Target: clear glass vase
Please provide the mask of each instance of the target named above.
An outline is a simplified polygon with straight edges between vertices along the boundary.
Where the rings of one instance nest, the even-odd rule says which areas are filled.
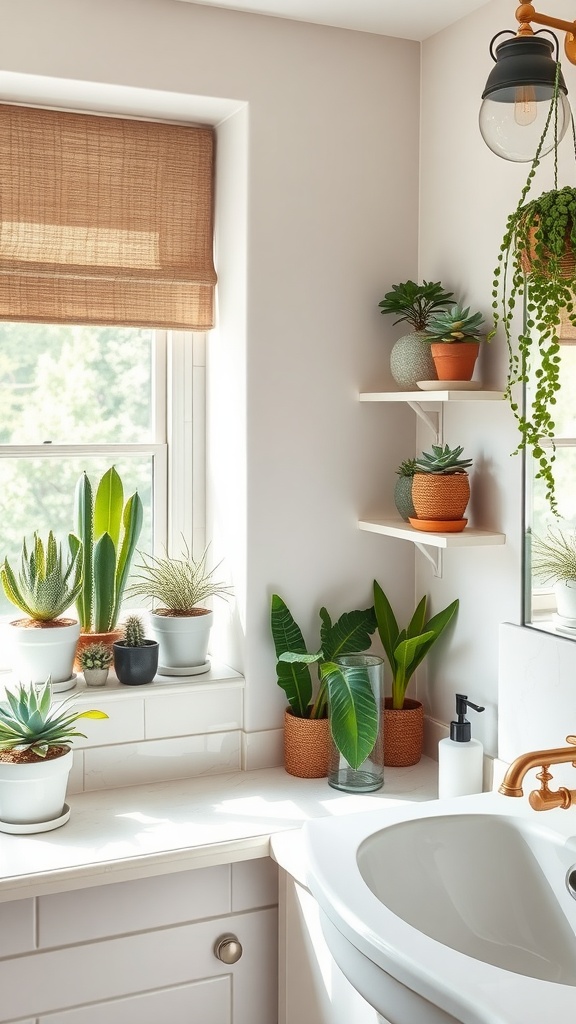
[[[357,673],[358,669],[365,671],[375,699],[378,717],[378,729],[375,743],[369,755],[357,769],[352,768],[340,752],[331,737],[331,748],[328,781],[331,787],[348,792],[369,792],[377,790],[382,787],[384,778],[384,667],[383,659],[377,656],[368,654],[352,654],[336,657],[334,660],[345,677],[347,673]]]

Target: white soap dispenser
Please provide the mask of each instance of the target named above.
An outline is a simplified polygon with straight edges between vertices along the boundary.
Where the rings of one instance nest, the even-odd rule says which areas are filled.
[[[483,747],[479,740],[471,738],[471,724],[466,718],[467,707],[479,712],[486,710],[469,701],[466,695],[456,694],[456,706],[457,720],[450,723],[450,737],[440,740],[438,749],[439,769],[438,784],[439,798],[447,798],[474,794],[482,792],[483,780]]]

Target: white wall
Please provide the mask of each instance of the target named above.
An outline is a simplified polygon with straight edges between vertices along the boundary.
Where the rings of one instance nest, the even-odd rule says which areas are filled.
[[[504,29],[515,30],[514,6],[497,0],[423,43],[421,124],[422,138],[421,159],[420,274],[425,278],[439,279],[474,307],[490,314],[492,277],[508,213],[515,208],[530,166],[506,162],[488,151],[478,131],[478,115],[482,91],[493,62],[487,50],[492,36]],[[452,717],[454,690],[459,689],[488,708],[486,714],[474,717],[474,733],[484,741],[490,753],[496,754],[496,722],[499,622],[520,622],[521,566],[521,459],[510,457],[519,437],[507,406],[450,407],[445,437],[450,444],[465,444],[466,454],[475,458],[476,470],[472,485],[481,504],[482,525],[503,530],[508,537],[506,546],[446,555],[443,580],[433,580],[423,562],[417,562],[417,585],[430,591],[437,606],[459,595],[461,608],[448,659],[431,660],[426,698],[432,716],[444,722]],[[506,378],[506,346],[501,330],[484,353],[483,378],[487,385],[503,388]],[[568,136],[561,146],[560,184],[573,182],[575,164]],[[546,158],[537,173],[533,195],[553,186],[551,158]],[[573,20],[574,6],[563,0],[555,0],[553,15]],[[576,68],[562,62],[572,103],[576,94]],[[516,630],[520,647],[526,630]]]
[[[391,283],[417,274],[419,47],[416,43],[162,0],[0,0],[0,89],[4,100],[32,97],[37,101],[83,107],[89,94],[100,109],[124,109],[119,88],[131,90],[130,110],[197,119],[208,96],[231,102],[212,108],[213,121],[229,115],[219,134],[219,201],[237,214],[231,228],[219,226],[220,326],[213,339],[210,440],[213,469],[210,488],[216,546],[227,553],[238,604],[236,635],[227,647],[235,666],[247,674],[246,727],[253,731],[279,727],[284,699],[274,680],[274,660],[268,632],[268,602],[273,590],[283,594],[313,644],[317,642],[317,608],[325,602],[334,614],[369,603],[373,575],[394,594],[399,615],[412,611],[414,554],[411,546],[358,532],[356,515],[384,504],[391,508],[395,466],[414,449],[414,420],[408,410],[359,406],[355,393],[386,378],[392,328],[379,314],[377,303]]]

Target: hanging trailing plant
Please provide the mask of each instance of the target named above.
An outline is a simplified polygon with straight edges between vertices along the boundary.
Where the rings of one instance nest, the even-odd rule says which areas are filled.
[[[518,425],[521,439],[514,453],[530,449],[537,466],[535,477],[543,480],[547,500],[553,512],[558,515],[553,468],[555,458],[554,435],[555,431],[554,408],[560,385],[560,350],[559,333],[562,314],[566,313],[571,323],[576,326],[575,296],[576,292],[576,187],[558,188],[557,147],[557,102],[560,65],[557,61],[555,88],[545,126],[516,209],[509,215],[494,275],[493,290],[494,329],[501,322],[504,329],[509,355],[506,395]],[[544,139],[551,125],[554,132],[554,188],[531,200],[527,199],[539,164]],[[522,408],[513,391],[516,385],[532,385]],[[522,327],[514,339],[514,318],[522,311]]]

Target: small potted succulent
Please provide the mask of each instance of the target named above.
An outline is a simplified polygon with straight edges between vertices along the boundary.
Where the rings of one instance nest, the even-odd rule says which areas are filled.
[[[57,543],[51,530],[45,544],[36,532],[30,548],[23,539],[20,566],[16,573],[6,558],[0,569],[0,577],[6,597],[27,617],[14,620],[8,626],[14,661],[13,669],[17,677],[27,682],[42,683],[50,673],[53,691],[68,689],[73,683],[73,667],[80,626],[77,620],[62,615],[76,600],[82,585],[82,568],[81,547],[76,537],[69,536],[69,555],[64,563],[61,545]]]
[[[93,686],[97,687],[105,685],[113,655],[110,645],[100,642],[90,643],[80,651],[79,658],[85,681],[88,686]]]
[[[459,606],[458,598],[431,618],[427,620],[427,600],[425,595],[420,601],[407,627],[400,630],[389,600],[378,582],[374,580],[374,606],[378,631],[392,674],[392,694],[385,702],[384,725],[384,762],[386,766],[405,767],[418,763],[422,754],[423,732],[423,706],[419,701],[406,697],[406,691],[413,673],[426,656],[456,613]]]
[[[396,471],[398,478],[395,485],[394,492],[394,500],[396,508],[401,517],[405,522],[409,521],[410,517],[415,517],[416,515],[412,499],[413,478],[416,471],[416,458],[410,458],[402,462]]]
[[[462,446],[452,449],[447,444],[443,447],[440,445],[432,445],[432,452],[424,452],[416,461],[416,471],[413,479],[412,498],[416,514],[409,519],[411,525],[417,529],[426,532],[444,531],[459,532],[465,528],[467,521],[463,516],[470,497],[470,485],[467,470],[472,464],[472,459],[461,459],[463,450]]]
[[[124,684],[131,685],[140,685],[150,683],[156,674],[158,667],[158,660],[159,646],[156,641],[145,638],[143,619],[137,615],[131,615],[126,618],[124,625],[124,639],[115,641],[113,645],[114,668],[119,681]]]
[[[194,557],[185,543],[180,558],[147,556],[140,551],[141,563],[136,566],[135,582],[129,589],[130,596],[140,596],[155,603],[150,615],[152,633],[160,645],[159,670],[162,675],[187,675],[207,671],[210,667],[207,655],[210,632],[213,620],[213,612],[203,604],[213,596],[226,597],[231,592],[227,584],[213,580],[219,566],[209,569],[207,565],[208,548],[197,561]]]
[[[426,332],[431,342],[431,351],[438,379],[446,382],[471,381],[480,347],[481,331],[484,321],[481,312],[470,313],[470,308],[457,304],[445,310],[437,311],[428,324]]]
[[[379,304],[382,314],[395,314],[397,318],[394,323],[407,322],[413,327],[412,332],[397,339],[391,351],[390,366],[392,377],[401,388],[414,389],[419,380],[433,380],[437,378],[430,348],[426,342],[428,325],[435,311],[447,305],[454,297],[452,292],[446,292],[440,282],[430,282],[424,281],[420,284],[409,280],[393,286],[391,291],[387,292]]]
[[[312,778],[324,777],[328,774],[330,757],[330,732],[337,748],[353,770],[361,764],[374,746],[378,730],[378,717],[370,685],[358,676],[358,687],[348,687],[334,662],[337,657],[364,652],[369,648],[376,623],[373,607],[343,613],[334,624],[326,608],[321,608],[320,651],[309,654],[301,631],[283,599],[274,593],[271,599],[270,623],[277,661],[276,668],[278,685],[285,691],[288,703],[284,718],[284,746],[286,772],[297,777]],[[318,682],[313,686],[310,670],[310,664],[317,664]],[[329,696],[331,711],[328,724]]]
[[[39,686],[19,684],[13,692],[6,687],[6,702],[0,704],[0,831],[34,831],[33,825],[43,826],[38,831],[63,824],[68,817],[64,813],[67,782],[73,759],[70,743],[75,737],[86,737],[73,727],[79,719],[104,719],[108,717],[104,712],[93,710],[78,712],[70,711],[74,696],[67,698],[58,704],[52,704],[50,679]]]

